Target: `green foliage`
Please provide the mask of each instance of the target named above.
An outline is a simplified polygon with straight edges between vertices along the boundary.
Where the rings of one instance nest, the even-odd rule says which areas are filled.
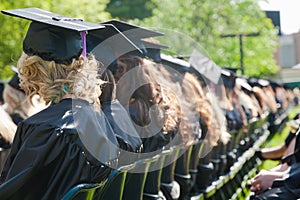
[[[246,75],[262,77],[270,76],[276,73],[278,68],[273,57],[273,54],[277,47],[277,31],[270,20],[266,16],[264,12],[260,10],[256,0],[188,0],[184,1],[178,0],[151,0],[155,6],[153,10],[153,16],[144,20],[139,23],[145,26],[162,28],[161,27],[176,30],[189,36],[195,40],[202,48],[209,57],[220,66],[240,68],[239,37],[225,38],[220,37],[224,34],[240,34],[259,33],[259,37],[243,37],[244,66]]]
[[[30,0],[14,1],[0,0],[0,10],[9,9],[13,9],[29,7],[36,7],[51,11],[63,15],[72,17],[81,18],[87,21],[94,22],[99,22],[107,20],[111,18],[109,13],[104,11],[109,0],[82,0],[78,1],[74,0]],[[0,33],[1,37],[0,44],[0,53],[1,57],[0,62],[0,79],[6,79],[12,75],[13,73],[10,67],[12,65],[17,66],[17,61],[22,51],[22,41],[27,29],[29,22],[26,20],[21,20],[21,19],[0,14]]]
[[[111,0],[109,4],[107,6],[107,11],[110,12],[113,17],[123,19],[121,20],[135,19],[133,18],[143,19],[143,18],[151,16],[152,12],[152,3],[147,0]]]

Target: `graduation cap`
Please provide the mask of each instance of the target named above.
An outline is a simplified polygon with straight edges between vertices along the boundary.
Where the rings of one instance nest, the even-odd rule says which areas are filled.
[[[87,31],[100,30],[105,28],[103,25],[86,22],[81,19],[71,18],[50,12],[37,8],[22,8],[24,9],[6,10],[0,11],[5,14],[22,18],[32,21],[23,42],[23,51],[29,55],[36,55],[47,61],[53,60],[58,63],[69,64],[71,63],[73,58],[78,58],[81,53],[84,57],[86,54],[86,35]]]
[[[240,77],[236,78],[237,85],[238,84],[239,84],[243,90],[249,92],[247,93],[252,92],[252,88],[250,84],[248,84],[247,80],[243,78]]]
[[[187,62],[178,58],[173,57],[169,55],[161,54],[162,64],[170,67],[175,69],[175,70],[180,72],[183,73],[190,71],[191,65]]]
[[[270,85],[270,82],[268,80],[262,79],[258,79],[258,85],[259,83],[262,87],[266,87]]]
[[[204,76],[197,70],[193,67],[192,67],[190,63],[182,59],[175,57],[169,55],[161,54],[161,62],[162,64],[175,69],[177,71],[183,74],[187,72],[193,74],[201,81],[204,86],[206,86],[209,81],[208,80],[205,76]]]
[[[97,59],[103,63],[105,68],[112,64],[116,64],[116,59],[121,56],[129,52],[135,51],[137,54],[142,55],[143,53],[141,49],[133,42],[122,32],[118,28],[111,24],[102,23],[104,24],[100,24],[106,28],[104,29],[90,31],[87,37],[87,52],[93,53]]]
[[[233,89],[235,87],[236,79],[237,78],[234,72],[228,70],[222,69],[221,72],[221,78],[225,87],[226,88]]]
[[[132,39],[141,38],[139,39],[145,38],[161,36],[165,35],[164,34],[160,32],[146,28],[137,26],[132,24],[127,23],[123,21],[112,19],[114,20],[111,20],[100,24],[111,24],[118,28],[118,30],[119,30],[125,34],[128,38]]]
[[[220,78],[221,74],[221,68],[218,66],[211,60],[196,50],[194,49],[192,54],[190,57],[189,62],[193,68],[199,72],[200,74],[204,76],[209,80],[216,84],[217,84]]]
[[[266,87],[270,85],[270,82],[268,80],[256,78],[254,77],[252,77],[248,79],[248,83],[253,87],[256,86],[261,88]]]
[[[156,42],[154,42],[150,40],[148,41],[143,39],[138,42],[137,43],[139,48],[143,51],[143,55],[146,57],[150,58],[155,62],[160,63],[161,61],[161,50],[163,49],[167,49],[168,47],[168,46],[160,44]],[[134,52],[129,53],[132,54],[134,54]]]
[[[163,33],[133,25],[122,21],[115,20],[111,20],[106,22],[101,23],[101,25],[105,26],[107,30],[99,30],[90,32],[87,36],[87,46],[88,52],[92,52],[104,65],[104,67],[108,67],[113,71],[115,70],[110,67],[117,64],[116,62],[117,58],[121,56],[126,54],[133,55],[141,57],[147,56],[151,58],[155,61],[160,59],[157,52],[161,49],[167,47],[162,45],[156,44],[142,40],[142,39],[152,37],[160,36],[164,35]]]
[[[9,85],[15,89],[19,91],[20,91],[25,94],[25,91],[19,86],[20,82],[20,80],[17,73],[15,73],[13,77],[12,77],[8,83],[8,85]]]

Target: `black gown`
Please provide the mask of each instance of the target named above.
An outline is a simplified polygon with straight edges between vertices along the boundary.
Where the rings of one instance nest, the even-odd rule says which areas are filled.
[[[124,150],[132,152],[141,152],[142,148],[142,142],[131,121],[127,112],[123,106],[121,105],[117,99],[111,101],[102,103],[102,110],[118,138],[120,138],[119,143],[121,148]]]
[[[83,100],[65,99],[57,104],[53,105],[20,123],[17,130],[12,147],[1,174],[0,199],[32,200],[37,199],[60,199],[70,189],[77,184],[87,182],[100,182],[105,180],[110,173],[115,160],[118,153],[116,148],[118,144],[111,128],[101,114],[96,112],[92,105]]]

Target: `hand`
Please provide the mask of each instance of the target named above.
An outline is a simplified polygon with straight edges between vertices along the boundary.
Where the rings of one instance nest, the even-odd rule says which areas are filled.
[[[271,187],[275,179],[280,178],[282,178],[282,173],[269,171],[263,170],[261,170],[258,174],[249,181],[250,186],[251,185],[250,189],[251,191],[257,193],[255,194],[260,194],[266,190]]]

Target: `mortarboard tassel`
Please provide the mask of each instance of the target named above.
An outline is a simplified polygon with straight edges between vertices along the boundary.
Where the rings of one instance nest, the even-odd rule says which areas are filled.
[[[82,31],[80,32],[82,43],[83,48],[82,53],[83,56],[86,57],[86,31]]]

